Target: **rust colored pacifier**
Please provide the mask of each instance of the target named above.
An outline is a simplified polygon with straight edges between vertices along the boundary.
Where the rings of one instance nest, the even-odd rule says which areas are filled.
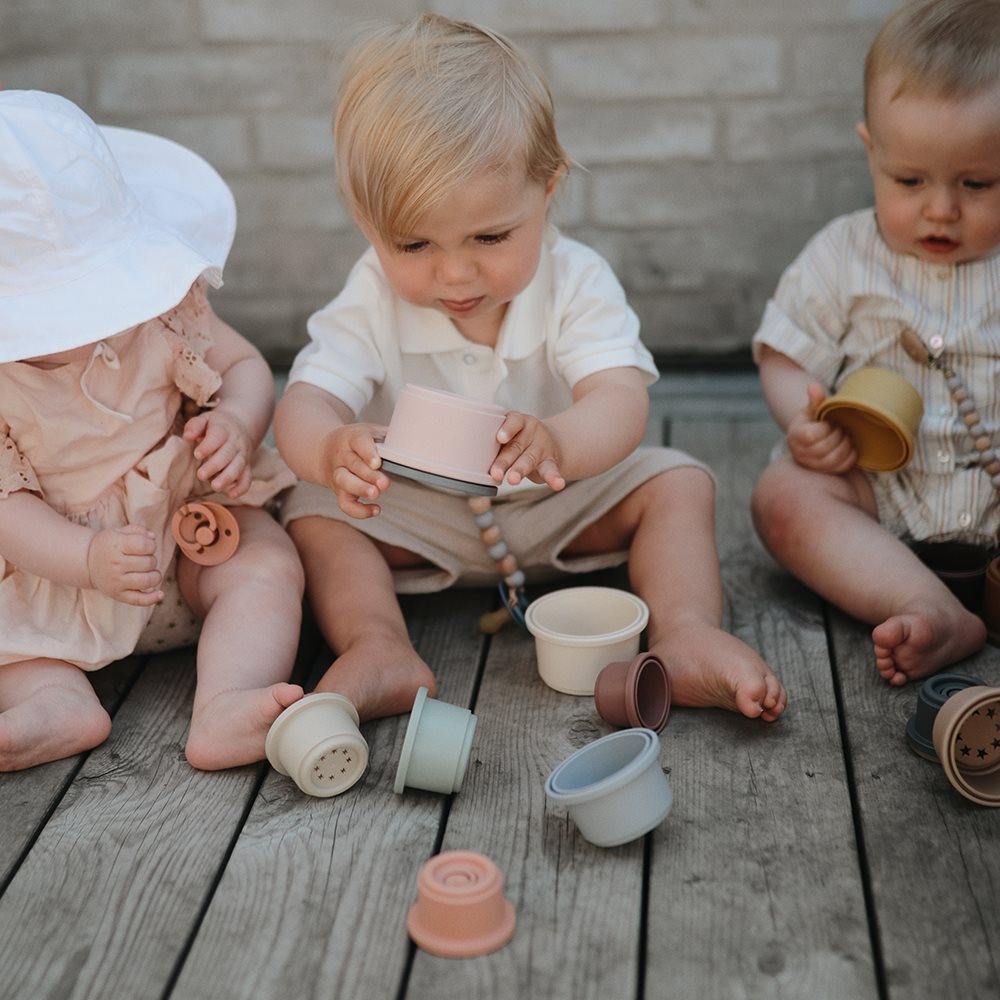
[[[171,525],[172,534],[182,552],[195,563],[207,566],[218,565],[230,558],[237,548],[239,541],[239,530],[237,522],[231,511],[223,505],[212,502],[185,502],[174,512]]]

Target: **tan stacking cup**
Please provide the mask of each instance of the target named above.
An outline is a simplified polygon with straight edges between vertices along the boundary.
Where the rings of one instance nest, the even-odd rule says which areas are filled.
[[[840,427],[851,437],[858,455],[857,466],[863,469],[876,472],[896,471],[904,467],[912,457],[915,437],[923,414],[923,402],[918,392],[903,376],[885,368],[867,367],[851,373],[844,381],[836,393],[823,400],[818,407],[816,416]]]
[[[934,721],[932,733],[934,748],[947,778],[955,790],[976,804],[1000,808],[1000,688],[987,686],[970,686],[951,695],[941,706]]]

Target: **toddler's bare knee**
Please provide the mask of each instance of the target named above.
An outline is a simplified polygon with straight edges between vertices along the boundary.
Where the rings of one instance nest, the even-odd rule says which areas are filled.
[[[787,488],[787,483],[770,469],[765,469],[755,485],[751,500],[751,515],[756,530],[761,539],[768,548],[780,547],[781,540],[789,535],[797,506],[795,494]]]

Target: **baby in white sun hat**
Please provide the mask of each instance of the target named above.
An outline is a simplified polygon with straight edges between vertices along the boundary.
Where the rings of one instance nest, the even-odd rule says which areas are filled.
[[[262,445],[274,408],[273,376],[257,350],[213,313],[205,286],[218,287],[235,228],[235,205],[227,185],[201,157],[169,140],[133,130],[99,126],[64,97],[36,91],[2,91],[0,95],[0,772],[21,769],[93,748],[107,738],[111,723],[86,674],[133,652],[154,652],[198,640],[197,685],[186,752],[192,766],[213,770],[263,760],[266,731],[280,712],[303,696],[301,687],[288,683],[298,642],[303,578],[295,550],[267,507],[295,480],[273,450]],[[221,503],[234,517],[238,547],[225,561],[196,562],[176,544],[170,525],[189,503]]]

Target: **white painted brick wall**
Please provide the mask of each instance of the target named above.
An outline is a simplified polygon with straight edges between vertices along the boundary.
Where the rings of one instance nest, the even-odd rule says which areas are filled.
[[[425,8],[485,23],[512,36],[540,63],[555,92],[562,140],[583,169],[572,172],[553,212],[565,231],[591,243],[612,260],[643,322],[645,339],[668,369],[672,358],[742,356],[778,275],[811,233],[834,215],[870,203],[868,175],[854,126],[859,114],[862,58],[878,24],[899,0],[458,0],[155,0],[0,0],[0,86],[51,89],[76,101],[99,121],[149,129],[175,138],[204,154],[233,185],[241,223],[217,308],[280,365],[303,343],[305,318],[338,290],[363,243],[334,195],[329,110],[338,51],[356,25],[373,18],[407,16]]]

